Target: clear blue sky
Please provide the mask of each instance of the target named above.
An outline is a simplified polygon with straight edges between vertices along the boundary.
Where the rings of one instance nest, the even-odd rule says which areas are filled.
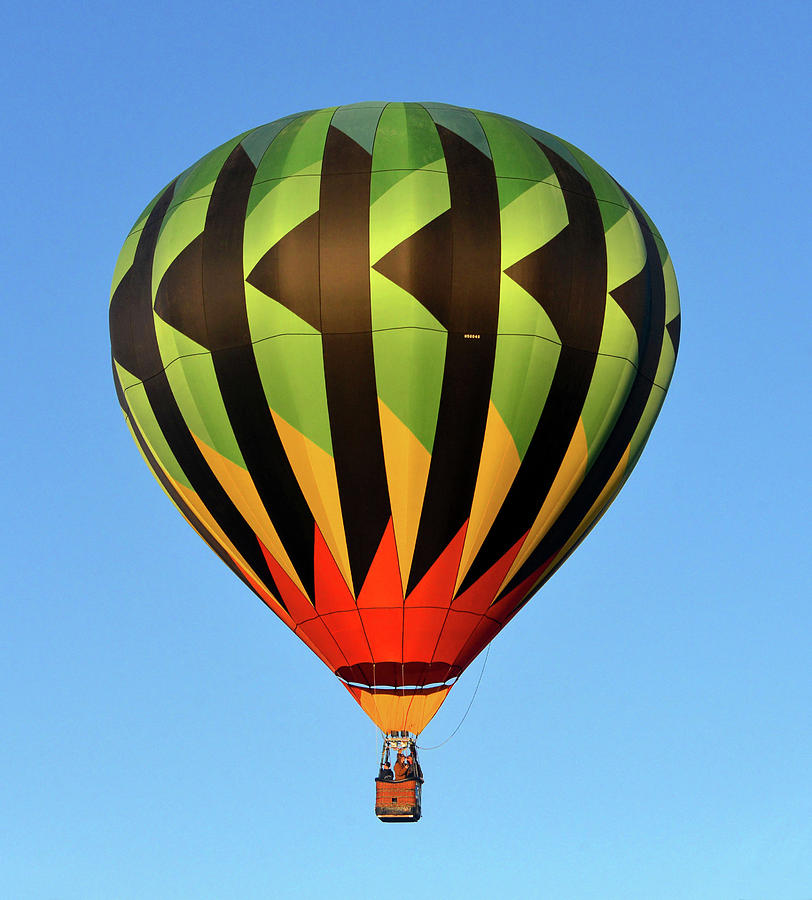
[[[35,3],[7,7],[2,68],[3,182],[2,525],[2,663],[0,673],[0,897],[12,900],[142,900],[379,897],[383,891],[449,898],[535,897],[556,900],[797,900],[812,899],[812,613],[809,558],[810,334],[808,3],[464,3],[251,2]],[[211,148],[250,127],[299,110],[366,99],[435,99],[509,114],[561,135],[590,153],[643,203],[664,235],[675,263],[683,302],[683,334],[674,383],[642,461],[621,496],[580,550],[494,642],[477,700],[455,739],[425,756],[424,820],[401,830],[379,824],[371,812],[378,741],[373,727],[335,679],[216,559],[178,516],[147,472],[122,422],[109,373],[108,290],[116,254],[135,216],[160,187]],[[476,661],[422,739],[438,744],[458,725],[482,666]]]

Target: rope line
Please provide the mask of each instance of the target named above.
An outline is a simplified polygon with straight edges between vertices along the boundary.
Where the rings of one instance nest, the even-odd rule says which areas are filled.
[[[456,727],[447,738],[438,744],[428,747],[419,746],[420,751],[437,749],[449,741],[458,732],[466,718],[472,706],[478,692],[490,651],[491,645],[489,644],[485,655],[480,673],[472,696],[467,708],[460,721]]]

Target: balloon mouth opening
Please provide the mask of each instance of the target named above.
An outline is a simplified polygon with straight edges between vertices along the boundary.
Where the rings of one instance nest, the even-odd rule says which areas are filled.
[[[449,689],[458,680],[454,678],[441,683],[421,685],[404,685],[400,686],[376,685],[371,685],[355,683],[341,679],[347,687],[371,691],[375,693],[382,693],[398,695],[403,694],[429,694],[437,691]]]
[[[364,663],[341,667],[335,671],[336,676],[349,687],[372,691],[399,694],[429,693],[450,688],[460,676],[462,670],[460,666],[443,663],[406,663],[382,662],[380,663]]]

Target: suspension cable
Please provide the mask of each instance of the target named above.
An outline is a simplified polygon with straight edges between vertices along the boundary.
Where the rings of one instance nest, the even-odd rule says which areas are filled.
[[[420,751],[437,749],[449,741],[458,732],[470,711],[477,694],[484,672],[487,661],[490,651],[490,643],[487,649],[473,695],[460,721],[456,727],[447,738],[438,744],[428,747],[419,746]]]

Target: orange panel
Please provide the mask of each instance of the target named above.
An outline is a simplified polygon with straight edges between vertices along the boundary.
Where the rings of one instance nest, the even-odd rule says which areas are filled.
[[[482,618],[481,614],[451,610],[443,626],[441,635],[433,656],[433,660],[453,664],[474,632]]]
[[[467,521],[451,542],[413,590],[406,598],[406,606],[429,606],[448,605],[453,595],[467,527]]]
[[[341,649],[343,654],[351,665],[363,662],[372,662],[371,652],[365,634],[358,610],[354,608],[350,611],[336,612],[321,616],[321,619]]]
[[[471,587],[454,599],[452,605],[454,609],[476,612],[481,614],[487,611],[503,582],[504,577],[520,549],[526,537],[525,533],[514,545],[510,550],[476,581]]]
[[[403,607],[403,593],[393,523],[391,517],[357,600],[358,607]]]
[[[361,609],[360,614],[367,639],[372,652],[372,657],[376,662],[385,661],[401,662],[403,658],[403,607],[396,608],[380,609]],[[399,580],[397,568],[395,572]]]
[[[296,634],[302,638],[309,646],[317,648],[318,655],[324,660],[333,672],[348,663],[340,648],[321,620],[315,618],[300,624],[296,628]]]
[[[430,661],[447,614],[447,609],[429,608],[406,608],[405,613],[403,643],[404,647],[403,658],[405,662],[411,661],[424,662]]]
[[[320,614],[346,610],[355,610],[355,600],[336,563],[318,527],[314,525],[315,529],[314,548],[314,565],[315,597],[316,609]]]
[[[483,617],[458,656],[455,662],[461,669],[465,669],[503,627],[501,624],[487,617]]]
[[[278,589],[291,617],[295,623],[311,618],[316,614],[313,605],[301,591],[265,546],[259,541],[261,548]]]

